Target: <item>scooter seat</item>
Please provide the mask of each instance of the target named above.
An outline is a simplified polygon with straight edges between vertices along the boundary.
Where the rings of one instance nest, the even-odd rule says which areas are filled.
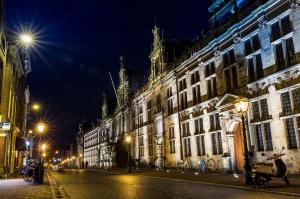
[[[258,165],[269,166],[273,166],[273,163],[267,163],[259,162],[255,164]]]

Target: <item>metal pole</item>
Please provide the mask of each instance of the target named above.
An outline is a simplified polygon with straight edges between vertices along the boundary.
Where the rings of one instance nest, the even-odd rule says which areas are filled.
[[[246,185],[250,185],[253,184],[253,181],[251,173],[251,166],[249,157],[249,153],[247,145],[247,139],[246,135],[245,120],[243,112],[241,115],[242,123],[243,138],[244,150],[244,182]]]

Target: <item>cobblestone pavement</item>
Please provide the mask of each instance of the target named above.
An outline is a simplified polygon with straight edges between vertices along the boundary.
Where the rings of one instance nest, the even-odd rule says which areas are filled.
[[[208,198],[227,199],[265,199],[263,198],[271,199],[283,199],[300,198],[296,196],[261,192],[252,189],[241,189],[229,187],[225,187],[178,180],[148,177],[132,174],[124,174],[113,175],[95,170],[60,170],[58,171],[51,172],[56,181],[61,185],[70,197],[72,199],[161,199],[204,199]]]
[[[53,199],[53,197],[50,185],[48,180],[46,176],[43,185],[35,185],[32,183],[25,182],[22,178],[12,179],[1,179],[0,182],[0,199]]]

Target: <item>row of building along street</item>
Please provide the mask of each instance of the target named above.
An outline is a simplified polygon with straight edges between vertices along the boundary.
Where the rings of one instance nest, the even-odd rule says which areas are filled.
[[[243,170],[245,149],[249,151],[249,158],[258,161],[264,160],[262,153],[272,154],[283,148],[286,155],[282,157],[288,168],[288,173],[300,173],[300,56],[300,1],[279,0],[259,1],[243,1],[242,7],[238,14],[229,17],[213,14],[218,12],[227,13],[226,3],[219,6],[217,0],[210,3],[211,24],[219,24],[219,28],[212,25],[211,31],[192,42],[177,40],[169,40],[163,37],[161,29],[156,24],[152,30],[153,36],[152,49],[149,56],[151,65],[150,72],[145,81],[141,81],[138,75],[127,66],[125,58],[120,56],[119,83],[116,87],[115,105],[104,94],[101,109],[101,120],[92,124],[87,121],[83,121],[76,136],[77,140],[78,166],[82,166],[106,168],[116,166],[126,166],[129,155],[139,165],[155,165],[159,168],[164,167],[175,167],[181,161],[186,161],[196,169],[199,165],[199,161],[204,160],[211,171],[222,171],[239,172]],[[242,130],[242,116],[233,103],[241,99],[246,100],[246,110],[242,113],[245,118],[245,137]],[[140,87],[135,86],[141,82]]]

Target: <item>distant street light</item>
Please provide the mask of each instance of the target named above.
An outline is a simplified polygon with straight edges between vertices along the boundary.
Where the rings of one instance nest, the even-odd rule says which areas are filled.
[[[35,111],[39,111],[41,107],[40,104],[34,103],[32,106],[32,110]]]
[[[244,183],[248,185],[252,184],[253,182],[253,180],[251,174],[251,165],[249,157],[249,153],[247,143],[246,131],[245,124],[245,118],[244,114],[246,114],[248,110],[249,101],[247,99],[243,98],[239,99],[234,103],[236,109],[239,114],[241,114],[242,124],[243,137],[244,151]]]

